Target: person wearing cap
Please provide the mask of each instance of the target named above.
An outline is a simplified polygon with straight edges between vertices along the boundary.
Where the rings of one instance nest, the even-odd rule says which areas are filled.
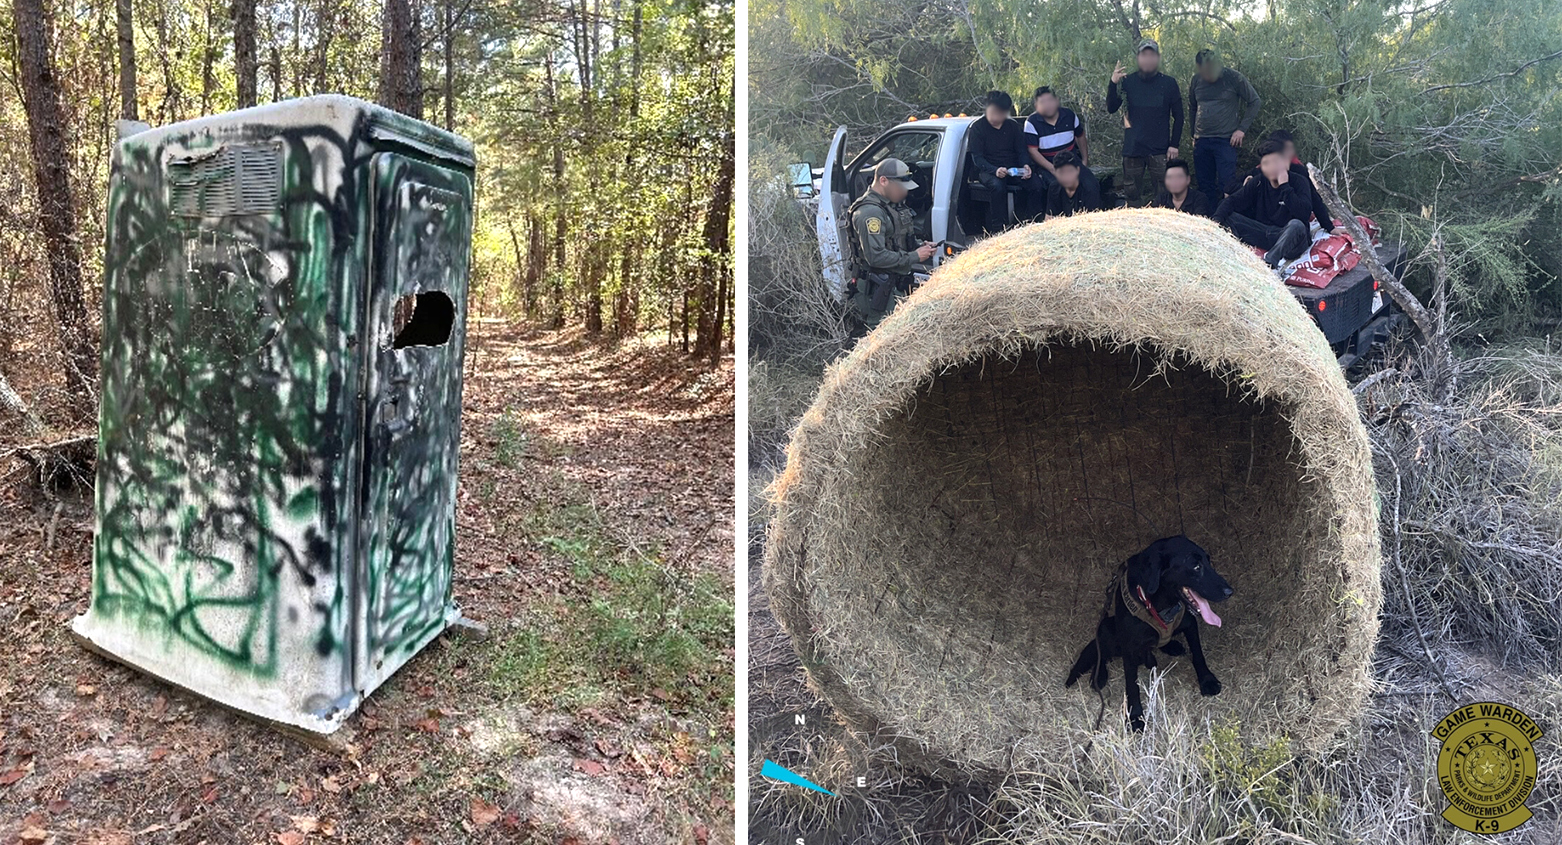
[[[1056,181],[1049,189],[1047,211],[1047,219],[1103,209],[1099,189],[1096,185],[1085,183],[1082,178],[1083,168],[1079,159],[1073,152],[1063,152],[1054,157],[1053,164]]]
[[[1123,175],[1125,197],[1130,206],[1142,205],[1152,197],[1163,180],[1166,161],[1177,156],[1184,123],[1183,104],[1180,88],[1173,79],[1159,71],[1160,56],[1157,41],[1146,38],[1139,42],[1137,53],[1138,73],[1128,74],[1119,62],[1113,71],[1107,97],[1107,111],[1114,114],[1122,108],[1124,116]]]
[[[1008,225],[1008,204],[1005,197],[1008,185],[1016,185],[1022,189],[1016,197],[1016,213],[1021,220],[1027,217],[1027,209],[1037,207],[1044,198],[1044,187],[1029,165],[1029,155],[1025,132],[1018,121],[1012,118],[1013,106],[1012,98],[1005,92],[994,90],[986,94],[984,117],[973,121],[968,132],[967,146],[978,181],[993,194],[988,206],[986,229],[989,233],[999,232]]]
[[[914,265],[931,260],[935,245],[925,242],[917,245],[913,236],[913,213],[904,201],[909,192],[918,187],[908,166],[900,159],[886,158],[874,167],[872,184],[849,208],[853,280],[847,287],[858,315],[870,330],[894,307],[897,292],[909,292]]]
[[[1223,188],[1231,182],[1236,171],[1237,153],[1261,105],[1261,98],[1250,82],[1240,72],[1223,67],[1219,56],[1213,49],[1204,49],[1195,54],[1196,72],[1188,86],[1189,121],[1192,125],[1195,167],[1199,191],[1206,196],[1211,207],[1217,205],[1225,196]]]

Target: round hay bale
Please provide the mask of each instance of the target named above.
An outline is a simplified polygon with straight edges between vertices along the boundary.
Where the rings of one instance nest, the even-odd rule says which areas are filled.
[[[1165,706],[1239,719],[1245,733],[1289,736],[1304,748],[1319,748],[1364,702],[1381,598],[1375,492],[1367,438],[1334,354],[1302,308],[1258,258],[1209,220],[1168,210],[1121,210],[1058,220],[987,239],[946,267],[829,370],[790,442],[786,468],[772,488],[774,511],[767,540],[764,577],[774,611],[790,635],[814,685],[852,727],[893,737],[904,755],[928,771],[994,777],[1083,745],[1101,706],[1087,681],[1065,690],[1067,668],[1094,633],[1114,567],[1158,537],[1184,533],[1207,550],[1236,593],[1218,608],[1225,626],[1203,629],[1204,648],[1225,689],[1217,698],[1201,697],[1186,657],[1163,657]],[[1105,728],[1124,730],[1121,663],[1113,667]]]

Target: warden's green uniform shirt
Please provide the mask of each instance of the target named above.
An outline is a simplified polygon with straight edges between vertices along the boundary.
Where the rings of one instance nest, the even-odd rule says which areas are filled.
[[[910,274],[917,259],[915,251],[905,249],[913,224],[912,210],[903,203],[891,204],[880,195],[870,190],[859,202],[851,220],[862,252],[860,259],[864,267],[875,271],[892,274]]]

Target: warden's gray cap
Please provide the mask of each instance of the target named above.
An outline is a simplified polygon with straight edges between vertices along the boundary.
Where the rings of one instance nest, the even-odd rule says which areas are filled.
[[[1149,38],[1145,38],[1139,42],[1136,53],[1142,52],[1146,49],[1150,49],[1153,50],[1159,54],[1159,48],[1158,43],[1153,39]]]
[[[880,177],[884,177],[901,182],[909,190],[917,189],[918,185],[911,178],[910,168],[901,160],[894,158],[887,158],[878,163],[873,172],[875,182]]]

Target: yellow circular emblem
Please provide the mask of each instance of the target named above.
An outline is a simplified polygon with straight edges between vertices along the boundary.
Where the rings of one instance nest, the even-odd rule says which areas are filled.
[[[879,234],[882,229],[882,224],[880,219],[875,217],[870,217],[867,223],[867,229],[870,234]]]
[[[1440,742],[1437,769],[1440,787],[1451,804],[1441,815],[1450,823],[1466,831],[1487,834],[1513,830],[1533,815],[1523,804],[1535,785],[1538,766],[1533,744],[1543,733],[1527,715],[1511,706],[1483,701],[1461,707],[1442,719],[1432,733]]]

